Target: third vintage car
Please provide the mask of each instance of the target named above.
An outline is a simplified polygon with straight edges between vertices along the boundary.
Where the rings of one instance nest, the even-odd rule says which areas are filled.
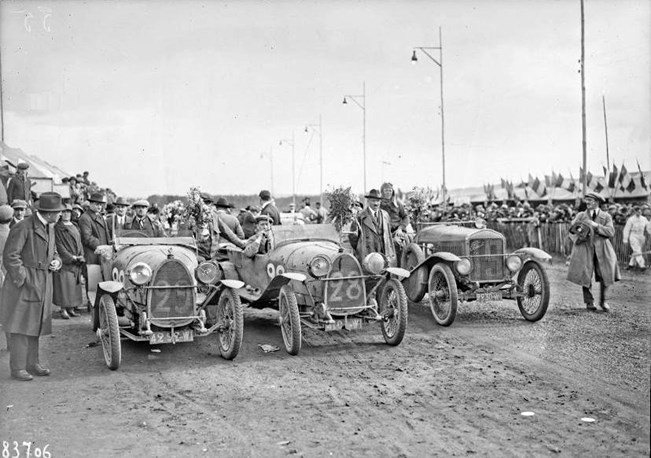
[[[482,220],[466,223],[435,223],[423,226],[416,235],[414,241],[405,248],[401,260],[401,266],[411,271],[411,276],[402,281],[409,299],[414,302],[420,302],[426,293],[434,319],[439,325],[448,326],[454,322],[459,302],[515,300],[522,315],[527,321],[538,321],[545,315],[550,300],[550,288],[544,265],[552,257],[542,250],[530,247],[521,248],[511,253],[507,252],[506,239],[501,233],[487,228]]]
[[[398,345],[403,339],[407,325],[407,298],[400,280],[410,274],[405,269],[389,267],[385,258],[380,253],[371,253],[360,263],[351,251],[342,246],[339,235],[331,224],[316,225],[293,225],[273,226],[271,233],[273,238],[272,249],[266,253],[248,257],[238,248],[228,249],[228,260],[215,263],[218,281],[242,281],[245,286],[231,290],[223,286],[218,287],[233,301],[242,302],[254,308],[270,307],[279,310],[279,323],[285,347],[288,353],[295,355],[300,352],[302,339],[302,326],[327,331],[360,329],[365,323],[378,322],[384,339],[389,345]],[[219,301],[219,292],[212,301]]]

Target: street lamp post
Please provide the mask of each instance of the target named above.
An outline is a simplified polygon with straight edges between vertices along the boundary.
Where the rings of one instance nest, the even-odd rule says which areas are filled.
[[[441,27],[439,27],[439,47],[414,47],[411,61],[414,63],[418,61],[416,50],[419,50],[432,60],[440,69],[440,89],[441,111],[441,134],[442,156],[442,184],[443,206],[446,206],[446,197],[447,193],[446,182],[445,152],[444,129],[444,109],[443,86],[443,73],[442,40]],[[439,56],[438,60],[428,51],[437,50],[439,51]]]
[[[306,134],[310,128],[318,129],[319,139],[319,150],[320,172],[320,183],[319,190],[320,202],[323,206],[323,153],[322,130],[322,117],[323,116],[319,115],[319,124],[307,124],[305,128]]]
[[[296,199],[295,176],[295,143],[294,132],[292,132],[292,136],[291,140],[289,139],[284,139],[280,140],[279,145],[287,144],[287,143],[291,145],[292,149],[292,200],[294,208],[295,210],[296,206]]]
[[[358,107],[362,109],[363,113],[363,180],[364,192],[369,192],[366,186],[367,182],[366,177],[366,105],[365,84],[365,80],[363,83],[363,90],[361,95],[344,95],[343,104],[348,104],[347,99],[352,100]],[[361,102],[358,100],[360,98]]]

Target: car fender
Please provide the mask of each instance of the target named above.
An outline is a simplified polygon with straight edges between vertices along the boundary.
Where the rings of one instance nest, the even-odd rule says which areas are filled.
[[[222,270],[224,277],[222,280],[240,280],[239,274],[238,274],[236,269],[234,263],[227,261],[217,263]]]
[[[304,282],[307,277],[304,274],[291,272],[287,272],[280,275],[275,276],[264,291],[256,301],[251,304],[255,305],[259,303],[265,303],[277,298],[282,287],[292,281]]]
[[[413,272],[419,268],[425,266],[429,271],[433,265],[440,262],[447,263],[451,263],[456,262],[461,260],[461,258],[454,254],[449,252],[435,252],[428,257],[421,263],[414,267],[411,271]]]
[[[219,281],[219,284],[231,289],[237,289],[242,288],[245,284],[245,283],[239,280],[229,279],[224,279]]]
[[[531,247],[525,247],[515,251],[514,254],[519,256],[525,260],[528,258],[532,258],[547,262],[551,261],[552,256],[547,253],[543,250],[537,248]]]
[[[107,293],[112,294],[114,294],[121,290],[124,287],[123,283],[116,281],[103,281],[98,284],[100,290]]]
[[[394,267],[387,267],[384,271],[403,279],[403,278],[407,278],[410,276],[410,272],[407,270],[402,268]]]

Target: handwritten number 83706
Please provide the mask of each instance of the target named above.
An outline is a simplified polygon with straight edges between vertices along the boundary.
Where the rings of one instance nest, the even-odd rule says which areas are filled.
[[[51,454],[48,450],[49,444],[46,444],[42,449],[38,447],[32,447],[33,443],[24,441],[20,445],[18,441],[2,441],[2,447],[1,458],[15,458],[24,457],[28,458],[32,457],[37,458],[51,458]]]

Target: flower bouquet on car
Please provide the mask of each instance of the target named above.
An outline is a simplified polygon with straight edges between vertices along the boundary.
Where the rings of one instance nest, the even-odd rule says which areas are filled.
[[[338,187],[324,193],[329,203],[329,207],[328,222],[334,225],[338,233],[342,233],[344,226],[352,222],[354,215],[353,207],[356,201],[355,197],[351,191],[351,187]]]
[[[181,200],[177,200],[165,204],[161,212],[161,220],[165,223],[166,229],[170,229],[173,233],[178,232],[179,226],[183,223],[185,216],[185,206]]]

